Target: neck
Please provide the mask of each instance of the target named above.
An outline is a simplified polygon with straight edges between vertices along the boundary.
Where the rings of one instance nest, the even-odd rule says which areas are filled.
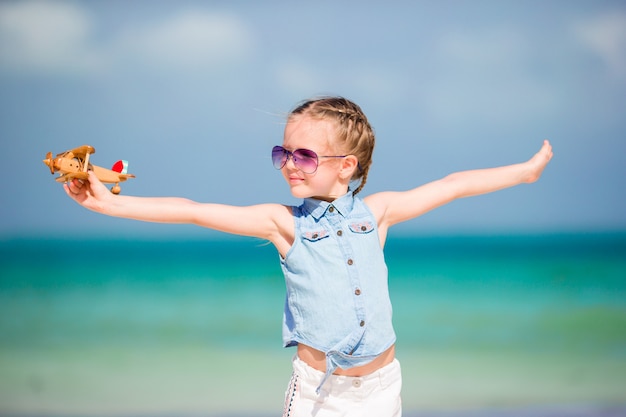
[[[319,196],[312,196],[311,198],[322,201],[331,202],[332,202],[339,198],[344,196],[348,191],[349,190],[345,190],[347,191],[340,195]]]

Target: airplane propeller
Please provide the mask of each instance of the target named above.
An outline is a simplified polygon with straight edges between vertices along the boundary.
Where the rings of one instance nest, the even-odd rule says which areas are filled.
[[[46,154],[46,159],[43,160],[44,164],[45,164],[49,167],[51,174],[54,174],[55,173],[54,168],[54,164],[51,151]]]

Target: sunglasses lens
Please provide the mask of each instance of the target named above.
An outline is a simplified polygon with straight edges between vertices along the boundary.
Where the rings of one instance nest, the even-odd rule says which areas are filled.
[[[300,149],[296,150],[291,153],[281,146],[275,146],[272,150],[272,162],[274,167],[280,170],[285,166],[291,154],[295,167],[305,173],[310,174],[314,173],[317,169],[318,163],[318,157],[316,153],[310,150],[304,149]]]
[[[294,163],[302,172],[310,174],[314,173],[317,169],[318,165],[318,157],[316,153],[310,150],[304,149],[298,149],[293,152],[293,157]]]
[[[283,147],[279,146],[275,146],[272,150],[272,160],[273,166],[277,169],[281,169],[286,163],[288,154],[287,152]]]

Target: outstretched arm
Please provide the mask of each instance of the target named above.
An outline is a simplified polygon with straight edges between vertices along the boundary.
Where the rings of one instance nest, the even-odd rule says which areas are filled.
[[[205,204],[182,198],[168,197],[148,198],[112,194],[98,179],[90,170],[88,181],[74,180],[64,185],[65,192],[74,200],[86,208],[101,214],[143,221],[165,223],[193,224],[233,234],[257,237],[269,240],[279,246],[282,238],[289,235],[292,222],[290,213],[286,207],[276,204],[265,204],[243,207],[231,206],[219,204]]]
[[[539,152],[526,162],[494,168],[458,172],[449,175],[444,178],[405,192],[385,192],[372,195],[365,199],[377,218],[380,227],[384,232],[390,226],[419,216],[435,208],[450,202],[456,199],[488,193],[523,183],[531,183],[537,181],[553,155],[550,143],[546,140]]]

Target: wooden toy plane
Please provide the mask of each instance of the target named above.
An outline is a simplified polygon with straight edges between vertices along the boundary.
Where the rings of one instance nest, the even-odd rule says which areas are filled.
[[[56,181],[61,182],[71,181],[73,179],[88,179],[88,171],[92,170],[99,180],[104,183],[111,183],[116,184],[110,189],[113,194],[119,194],[121,190],[119,183],[125,181],[129,178],[135,178],[135,176],[127,173],[127,162],[122,160],[117,162],[113,165],[112,169],[108,169],[93,165],[88,161],[91,154],[95,153],[95,149],[91,146],[86,145],[58,154],[53,158],[51,152],[48,152],[43,162],[49,167],[52,174],[58,171],[61,175],[56,178]]]

